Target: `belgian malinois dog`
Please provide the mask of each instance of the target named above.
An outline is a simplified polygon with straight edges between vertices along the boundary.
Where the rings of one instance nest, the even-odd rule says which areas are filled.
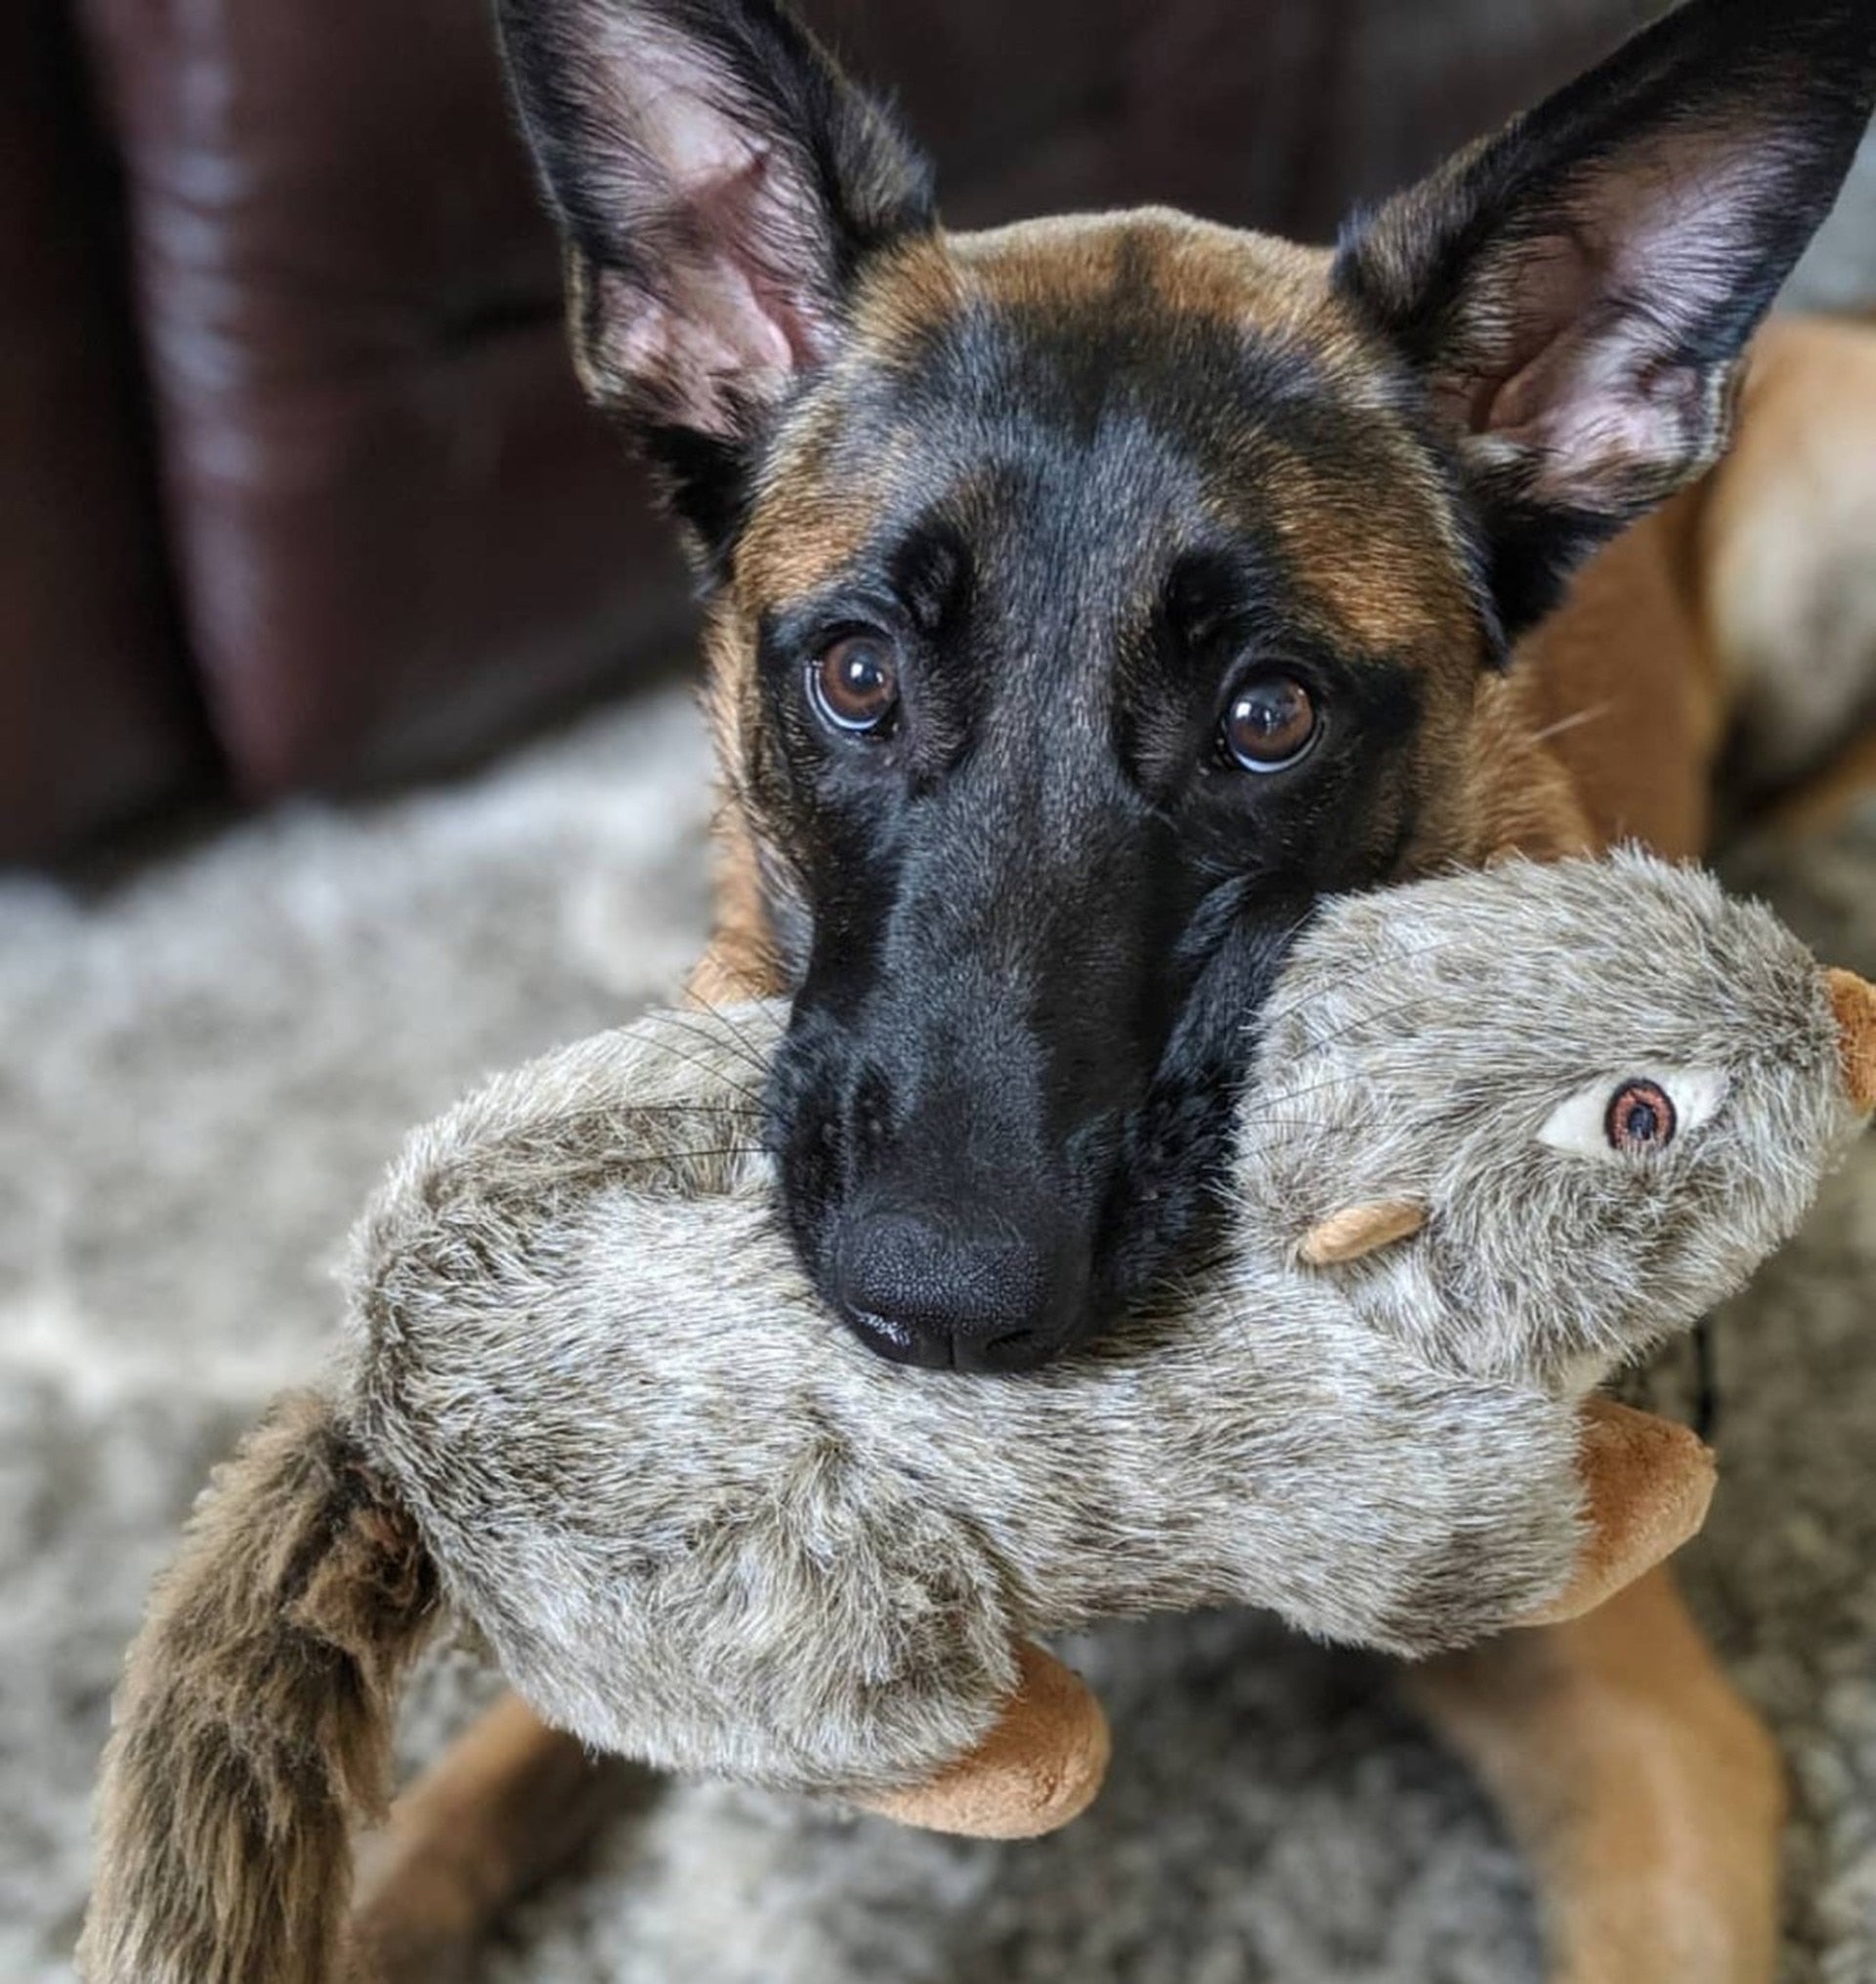
[[[948,233],[918,151],[774,0],[499,0],[513,90],[566,250],[576,364],[588,392],[649,457],[705,577],[712,720],[723,789],[721,919],[699,994],[787,992],[793,1014],[766,1106],[788,1233],[825,1299],[873,1351],[908,1365],[1007,1372],[1040,1366],[1097,1332],[1203,1240],[1253,1022],[1288,943],[1321,898],[1518,849],[1541,855],[1635,836],[1676,855],[1699,849],[1721,751],[1784,778],[1864,703],[1876,643],[1786,655],[1754,604],[1820,574],[1842,517],[1779,471],[1794,435],[1833,432],[1866,498],[1876,470],[1876,359],[1865,331],[1799,325],[1747,345],[1848,169],[1876,94],[1874,0],[1690,0],[1524,116],[1312,249],[1154,209]],[[1658,1572],[1583,1622],[1508,1638],[1415,1677],[1419,1694],[1497,1793],[1539,1864],[1556,1977],[1578,1984],[1764,1984],[1772,1970],[1780,1776],[1771,1748]],[[511,1704],[419,1786],[393,1826],[360,1932],[392,1975],[415,1981],[581,1830],[615,1786]]]

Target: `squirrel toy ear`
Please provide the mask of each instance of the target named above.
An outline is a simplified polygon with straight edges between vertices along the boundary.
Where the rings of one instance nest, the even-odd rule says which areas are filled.
[[[1826,982],[1839,1028],[1841,1063],[1846,1088],[1854,1107],[1864,1114],[1876,1110],[1876,986],[1848,971],[1837,969],[1826,972]]]
[[[1321,1267],[1352,1262],[1422,1230],[1428,1212],[1422,1203],[1402,1198],[1368,1202],[1341,1209],[1310,1228],[1298,1245],[1298,1259],[1306,1266]]]

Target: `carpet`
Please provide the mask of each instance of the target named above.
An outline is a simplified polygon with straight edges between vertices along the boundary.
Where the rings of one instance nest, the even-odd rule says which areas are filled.
[[[606,1024],[674,987],[704,930],[704,744],[689,702],[675,691],[614,709],[461,783],[362,806],[296,806],[169,853],[109,885],[0,883],[0,1976],[25,1984],[64,1978],[87,1885],[87,1798],[114,1677],[146,1587],[207,1468],[273,1388],[316,1372],[335,1315],[326,1270],[352,1213],[404,1129],[488,1071]],[[1059,1838],[1016,1848],[948,1842],[746,1792],[680,1786],[516,1917],[488,1967],[504,1984],[1534,1984],[1539,1970],[1530,1898],[1516,1860],[1478,1794],[1402,1710],[1380,1665],[1305,1647],[1255,1617],[1208,1617],[1095,1633],[1071,1650],[1108,1699],[1118,1742],[1111,1787],[1093,1813]],[[1721,1320],[1723,1486],[1709,1530],[1685,1559],[1688,1587],[1734,1675],[1778,1729],[1793,1773],[1785,1984],[1868,1984],[1876,1961],[1876,1140],[1835,1181],[1805,1234]],[[1876,814],[1814,848],[1743,850],[1734,879],[1769,894],[1831,959],[1876,972]],[[462,1654],[445,1652],[423,1676],[403,1742],[412,1766],[490,1686]]]

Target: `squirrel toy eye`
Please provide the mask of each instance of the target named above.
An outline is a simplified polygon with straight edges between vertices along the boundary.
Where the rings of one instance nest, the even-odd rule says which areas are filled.
[[[1627,1161],[1648,1153],[1659,1153],[1700,1129],[1714,1118],[1730,1090],[1730,1078],[1725,1070],[1713,1067],[1661,1067],[1653,1078],[1631,1075],[1616,1081],[1606,1074],[1557,1103],[1538,1131],[1539,1141],[1570,1156],[1627,1167]]]
[[[1605,1119],[1605,1134],[1610,1148],[1628,1153],[1665,1149],[1674,1141],[1679,1125],[1674,1101],[1658,1083],[1644,1079],[1634,1079],[1623,1084],[1610,1099]]]

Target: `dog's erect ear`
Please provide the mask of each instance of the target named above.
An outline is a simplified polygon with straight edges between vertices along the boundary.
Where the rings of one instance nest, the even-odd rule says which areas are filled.
[[[771,0],[497,0],[503,49],[525,130],[567,247],[576,362],[591,398],[627,415],[669,480],[680,509],[709,541],[732,528],[741,482],[769,411],[837,346],[846,288],[866,255],[933,222],[928,171],[884,111],[846,81],[802,27]]]
[[[1710,464],[1727,445],[1735,366],[1743,346],[1838,192],[1876,96],[1876,7],[1871,0],[1693,0],[1642,31],[1593,71],[1344,231],[1337,280],[1428,379],[1437,418],[1457,434],[1463,464],[1483,507],[1495,594],[1512,634],[1546,611],[1576,559]]]

